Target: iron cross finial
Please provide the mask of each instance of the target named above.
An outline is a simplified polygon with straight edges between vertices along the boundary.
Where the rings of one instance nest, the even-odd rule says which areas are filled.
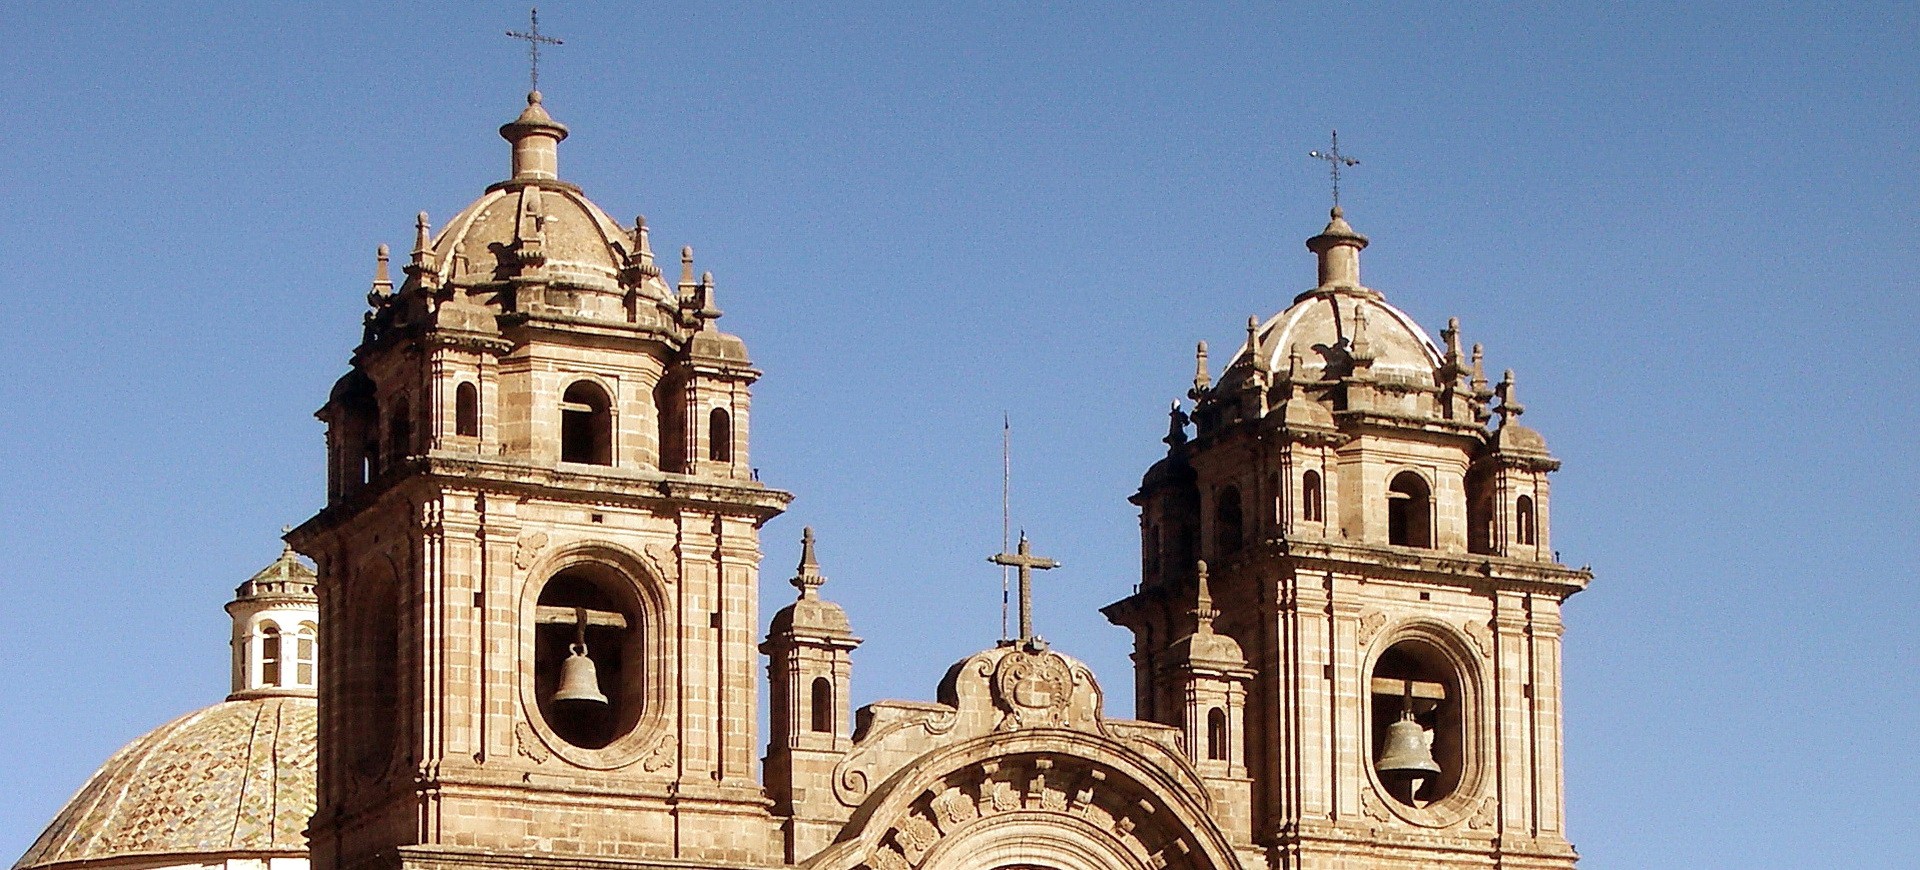
[[[1308,152],[1310,157],[1329,162],[1332,179],[1332,193],[1334,206],[1339,207],[1340,191],[1340,177],[1342,168],[1356,166],[1361,162],[1357,159],[1350,157],[1342,153],[1339,148],[1337,130],[1332,131],[1330,148],[1325,151],[1316,150]]]
[[[1052,559],[1033,555],[1029,541],[1022,530],[1016,553],[1002,553],[989,557],[989,561],[995,564],[1017,568],[1019,588],[1019,614],[1020,642],[1030,643],[1036,640],[1032,624],[1032,570],[1047,570],[1060,567],[1060,563]]]
[[[530,30],[526,32],[507,30],[506,35],[512,38],[528,41],[530,56],[530,90],[538,92],[538,68],[541,45],[559,45],[564,44],[562,40],[541,34],[539,29],[537,8],[530,8]]]

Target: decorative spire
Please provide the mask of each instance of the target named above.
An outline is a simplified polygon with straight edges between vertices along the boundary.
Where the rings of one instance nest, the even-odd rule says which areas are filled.
[[[428,213],[423,210],[416,215],[416,231],[414,244],[406,274],[419,278],[432,275],[436,272],[431,250],[431,231]]]
[[[633,237],[636,251],[630,261],[641,281],[661,278],[661,272],[654,260],[654,256],[650,243],[650,232],[644,216],[636,216]]]
[[[1196,350],[1196,366],[1193,390],[1189,393],[1191,397],[1197,398],[1211,386],[1211,379],[1208,369],[1208,344],[1203,340],[1197,343]]]
[[[376,250],[376,272],[368,296],[369,305],[376,308],[383,306],[391,299],[394,288],[389,269],[390,250],[387,244],[379,244]]]
[[[828,580],[820,573],[815,551],[815,539],[812,527],[804,527],[802,539],[802,551],[796,575],[788,581],[800,591],[800,599],[814,599],[818,597],[817,590]]]
[[[1247,322],[1247,344],[1250,363],[1255,372],[1265,373],[1270,370],[1265,355],[1261,350],[1258,337],[1259,322],[1257,316],[1249,315]]]
[[[1503,428],[1511,422],[1517,422],[1517,418],[1524,413],[1525,407],[1516,399],[1516,388],[1514,372],[1510,368],[1504,372],[1503,380],[1495,389],[1500,403],[1493,411],[1501,417],[1501,424]]]
[[[1353,317],[1354,323],[1354,331],[1349,353],[1355,364],[1356,372],[1370,367],[1375,358],[1372,352],[1370,342],[1367,336],[1367,320],[1364,303],[1355,304]]]
[[[1189,612],[1197,618],[1196,634],[1211,634],[1213,630],[1213,623],[1219,612],[1214,609],[1210,591],[1209,575],[1207,563],[1203,560],[1196,562],[1196,579],[1197,587],[1196,606]]]
[[[1446,385],[1453,385],[1466,371],[1460,349],[1459,334],[1459,318],[1449,317],[1446,328],[1442,330],[1442,337],[1447,349],[1443,360],[1442,379]]]
[[[683,246],[681,253],[681,273],[679,283],[679,289],[682,295],[690,294],[696,285],[694,281],[694,254],[692,246]]]
[[[1491,397],[1483,367],[1483,346],[1479,343],[1474,343],[1471,349],[1471,361],[1469,385],[1475,396],[1483,401]]]
[[[498,132],[512,144],[512,177],[516,179],[557,180],[557,144],[568,136],[568,129],[551,117],[543,107],[541,94],[536,90],[528,94],[527,107],[514,121],[502,126]]]

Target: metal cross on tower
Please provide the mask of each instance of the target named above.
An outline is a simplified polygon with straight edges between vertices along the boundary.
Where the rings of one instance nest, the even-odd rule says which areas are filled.
[[[1023,531],[1020,536],[1016,553],[1001,553],[988,558],[991,563],[1018,568],[1019,612],[1020,641],[1029,642],[1035,639],[1032,624],[1032,605],[1031,590],[1033,569],[1044,570],[1060,567],[1060,563],[1052,559],[1033,555],[1027,538]]]
[[[1357,159],[1343,154],[1339,149],[1337,129],[1332,132],[1330,149],[1324,151],[1316,150],[1308,152],[1310,157],[1329,162],[1332,179],[1332,187],[1333,205],[1338,208],[1340,195],[1340,177],[1342,168],[1356,166],[1361,162]]]
[[[529,32],[506,31],[506,35],[512,38],[528,41],[530,56],[530,90],[538,92],[538,68],[541,45],[559,45],[564,44],[562,40],[541,34],[539,29],[537,8],[531,8],[530,13],[530,28]]]

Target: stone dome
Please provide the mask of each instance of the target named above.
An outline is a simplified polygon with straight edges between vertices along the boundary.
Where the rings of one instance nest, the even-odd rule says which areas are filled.
[[[106,860],[150,859],[155,866],[214,861],[225,855],[307,857],[306,829],[315,807],[315,703],[311,698],[278,696],[223,702],[189,714],[156,729],[118,751],[84,785],[16,864],[15,869],[62,867]]]
[[[434,261],[447,265],[448,277],[454,280],[491,281],[509,278],[514,261],[510,253],[537,226],[545,249],[547,274],[553,282],[609,292],[623,291],[620,277],[631,243],[628,232],[576,188],[562,183],[518,180],[497,184],[453,218],[433,242]]]
[[[1432,385],[1443,360],[1440,350],[1413,318],[1385,301],[1381,294],[1360,284],[1358,254],[1369,242],[1351,227],[1336,207],[1326,228],[1306,244],[1320,258],[1320,285],[1296,297],[1290,307],[1257,326],[1249,343],[1241,346],[1223,375],[1223,382],[1232,382],[1249,371],[1249,346],[1254,346],[1267,371],[1286,374],[1295,355],[1299,356],[1301,377],[1318,381],[1345,376],[1353,370],[1356,353],[1371,357],[1371,372],[1380,380]]]
[[[512,144],[512,173],[509,179],[495,184],[447,223],[428,248],[429,262],[437,264],[441,278],[465,285],[505,281],[516,276],[528,262],[539,262],[543,279],[551,284],[622,294],[630,283],[663,299],[668,291],[645,248],[643,228],[627,229],[587,198],[577,186],[558,179],[558,143],[567,137],[567,128],[547,114],[538,92],[532,92],[521,116],[500,128],[500,134]]]

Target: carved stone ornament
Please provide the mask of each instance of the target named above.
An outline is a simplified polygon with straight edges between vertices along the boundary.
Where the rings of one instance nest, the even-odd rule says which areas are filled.
[[[1368,789],[1361,790],[1362,808],[1366,816],[1381,822],[1391,822],[1396,818],[1378,796]]]
[[[1471,640],[1475,648],[1482,657],[1492,657],[1494,653],[1494,632],[1485,621],[1471,620],[1463,624],[1464,632]]]
[[[1495,825],[1497,818],[1497,802],[1494,797],[1488,796],[1483,799],[1478,809],[1468,822],[1468,827],[1475,830],[1486,830],[1491,828]]]
[[[677,742],[673,734],[663,734],[656,742],[653,747],[642,761],[642,767],[647,773],[655,772],[673,763],[677,747]]]
[[[545,532],[531,532],[520,537],[516,543],[514,558],[514,564],[520,570],[529,570],[538,559],[539,553],[548,545],[549,537]]]
[[[1359,643],[1363,648],[1370,645],[1372,641],[1386,625],[1387,617],[1385,613],[1375,610],[1365,614],[1360,618],[1358,638]]]
[[[998,727],[1002,731],[1034,727],[1065,727],[1073,686],[1072,669],[1063,657],[1051,652],[1036,653],[1020,652],[1002,658],[992,681],[996,701],[1007,713]]]
[[[552,755],[540,739],[534,733],[528,724],[522,721],[516,723],[514,732],[515,740],[515,747],[518,753],[532,760],[537,764],[542,764]]]
[[[646,545],[644,549],[645,558],[665,583],[671,585],[677,583],[679,575],[678,564],[673,548],[655,543]]]

